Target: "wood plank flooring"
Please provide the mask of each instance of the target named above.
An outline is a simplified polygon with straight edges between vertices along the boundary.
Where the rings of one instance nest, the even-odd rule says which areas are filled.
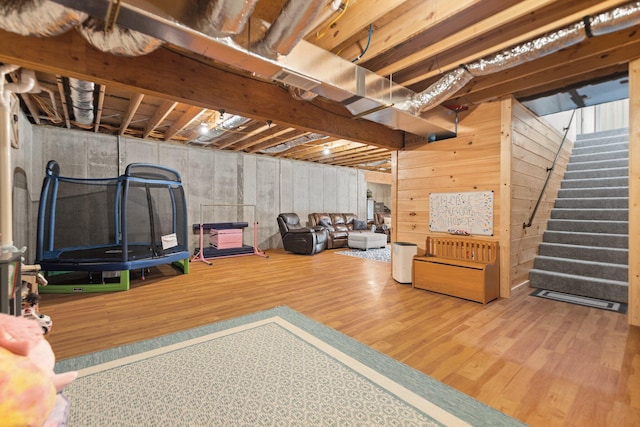
[[[51,316],[55,325],[48,338],[59,360],[283,305],[325,324],[485,403],[533,426],[640,426],[640,328],[628,326],[626,315],[530,297],[530,288],[515,292],[512,298],[498,300],[486,305],[415,289],[392,280],[390,264],[336,254],[334,249],[312,256],[291,255],[279,250],[269,250],[267,258],[248,256],[213,260],[212,266],[192,261],[190,275],[178,275],[168,265],[156,270],[144,281],[134,280],[130,291],[100,294],[42,294],[41,312]]]

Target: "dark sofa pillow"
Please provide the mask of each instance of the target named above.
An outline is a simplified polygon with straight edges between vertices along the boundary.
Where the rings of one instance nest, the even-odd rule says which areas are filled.
[[[367,222],[363,220],[360,220],[354,219],[353,224],[354,222],[353,229],[356,230],[366,230],[367,228]]]

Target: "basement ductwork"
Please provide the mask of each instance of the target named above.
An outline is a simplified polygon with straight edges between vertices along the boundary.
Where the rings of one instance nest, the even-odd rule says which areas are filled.
[[[209,143],[223,135],[229,131],[236,129],[241,126],[249,122],[251,119],[238,115],[232,115],[214,128],[210,130],[205,134],[192,141],[195,143]]]
[[[600,14],[593,17],[588,16],[581,21],[533,40],[484,58],[470,64],[464,65],[446,74],[439,80],[424,91],[415,95],[410,102],[405,105],[407,109],[417,114],[425,112],[438,105],[461,89],[469,81],[474,77],[487,75],[506,70],[530,61],[538,59],[584,41],[589,37],[602,35],[621,30],[640,24],[640,2],[635,2]]]
[[[329,138],[328,136],[316,133],[310,133],[312,134],[305,135],[278,145],[261,150],[259,152],[264,154],[268,154],[281,153],[295,147],[309,142],[321,140]]]
[[[120,56],[141,56],[152,52],[164,44],[162,41],[139,32],[116,26],[111,31],[106,31],[104,21],[93,17],[86,20],[78,29],[80,33],[92,46],[101,51]]]
[[[289,0],[262,40],[253,44],[251,49],[240,46],[229,38],[213,38],[198,28],[192,11],[182,3],[173,6],[172,10],[151,9],[148,3],[143,0],[122,0],[116,23],[120,26],[138,31],[176,46],[249,72],[259,77],[280,82],[291,88],[296,88],[303,98],[310,99],[315,95],[304,94],[309,91],[337,102],[343,102],[355,116],[418,135],[428,136],[432,139],[453,136],[455,127],[453,114],[442,107],[436,122],[394,107],[410,99],[415,93],[407,89],[301,39],[304,33],[308,31],[323,4],[323,0]],[[88,3],[82,0],[54,0],[58,3],[86,12],[93,16],[106,16],[110,2],[105,0]],[[191,27],[185,23],[193,23]]]
[[[72,104],[75,120],[79,125],[92,125],[94,118],[93,107],[93,101],[94,83],[76,79],[70,77],[69,83],[71,94]]]
[[[196,28],[200,31],[213,37],[224,37],[239,34],[244,28],[248,20],[251,15],[258,0],[200,0],[198,3],[198,14],[201,18],[197,21]]]
[[[49,37],[59,35],[80,24],[86,19],[88,15],[73,9],[69,9],[53,2],[45,0],[0,0],[0,28],[7,31],[27,36]]]
[[[207,31],[184,24],[194,22],[193,9],[184,2],[179,2],[170,13],[151,6],[146,0],[121,0],[116,23],[123,27],[135,30],[179,47],[252,73],[256,76],[277,81],[300,91],[307,91],[344,104],[354,116],[435,140],[455,135],[454,114],[443,107],[435,110],[446,99],[452,96],[474,77],[505,70],[528,61],[534,60],[580,42],[586,37],[628,28],[639,23],[640,2],[635,2],[595,16],[531,41],[463,66],[446,74],[421,94],[412,91],[305,41],[300,39],[324,2],[308,0],[289,0],[281,13],[262,39],[249,49],[239,46],[229,38],[215,38],[202,32]],[[60,4],[98,17],[105,16],[111,4],[110,0],[54,0]],[[223,0],[209,2],[210,13],[220,13],[222,6],[232,7]],[[249,11],[253,5],[253,1],[244,1],[234,10]]]
[[[318,15],[324,3],[322,0],[288,0],[281,12],[270,27],[262,40],[252,49],[257,53],[267,58],[276,59],[278,55],[288,55],[291,51],[300,41]]]

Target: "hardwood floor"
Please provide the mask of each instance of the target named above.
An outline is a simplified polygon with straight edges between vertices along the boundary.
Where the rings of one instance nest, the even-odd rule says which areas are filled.
[[[282,305],[298,311],[533,426],[640,426],[640,328],[628,326],[626,315],[530,297],[528,289],[516,292],[512,298],[495,301],[485,306],[480,304],[411,288],[392,280],[390,264],[339,255],[333,249],[314,256],[291,255],[280,250],[270,250],[267,257],[247,256],[214,260],[212,266],[192,261],[190,275],[178,275],[167,265],[143,281],[133,281],[132,289],[126,292],[99,294],[43,294],[40,310],[53,318],[54,326],[48,338],[58,358],[63,359]]]

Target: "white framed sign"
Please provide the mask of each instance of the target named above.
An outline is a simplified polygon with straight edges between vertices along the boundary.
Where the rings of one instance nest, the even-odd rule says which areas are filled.
[[[444,232],[464,234],[464,233],[480,235],[493,235],[493,217],[494,191],[485,191],[483,192],[432,193],[429,196],[430,210],[429,229],[433,232]]]

